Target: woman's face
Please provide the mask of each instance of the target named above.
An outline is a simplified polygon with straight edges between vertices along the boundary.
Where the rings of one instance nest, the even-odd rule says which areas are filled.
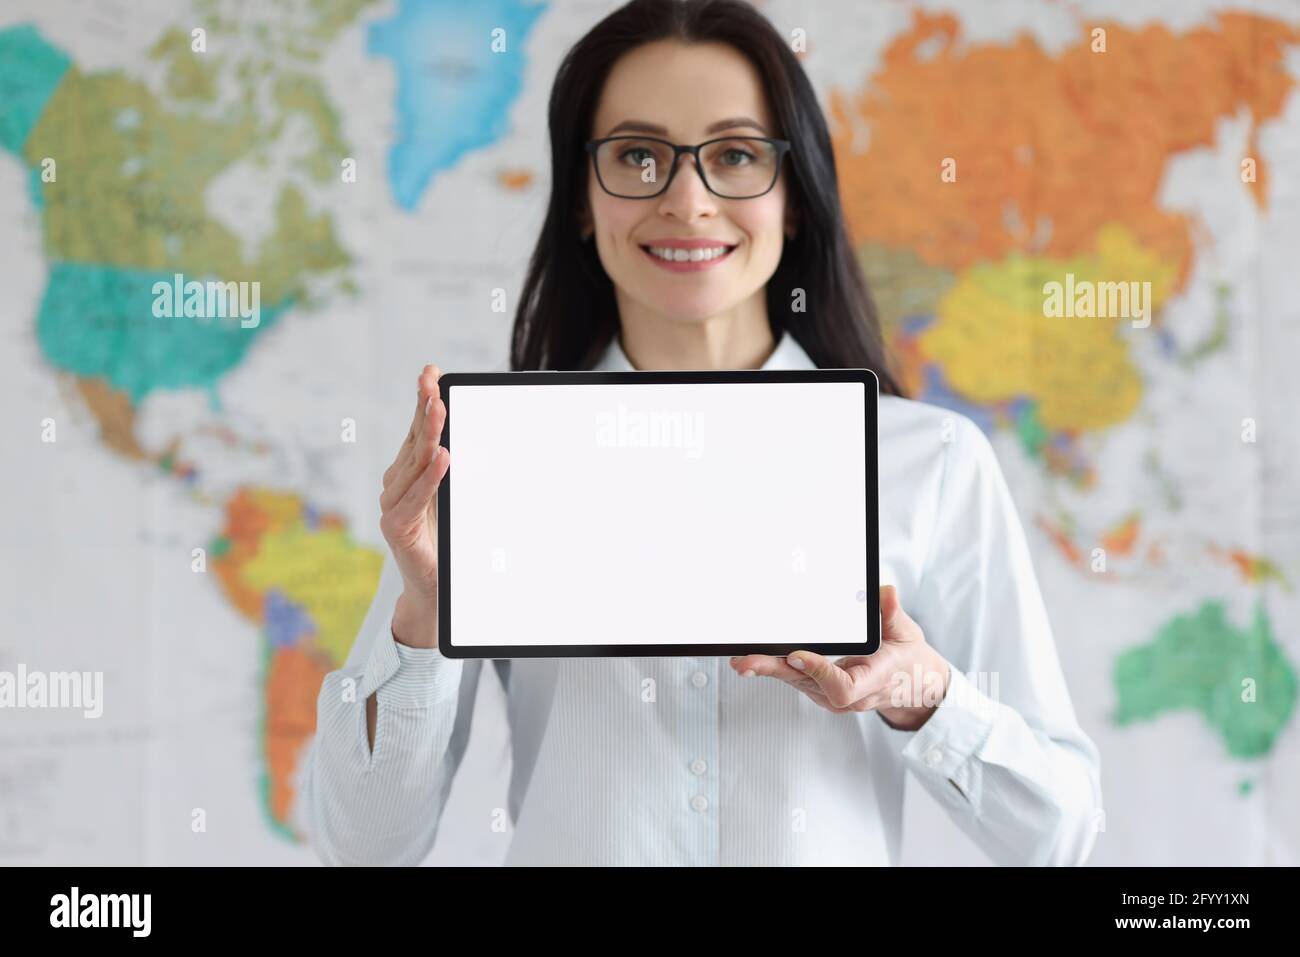
[[[604,192],[589,161],[587,195],[591,217],[584,217],[585,232],[593,232],[600,260],[615,286],[620,309],[625,317],[629,308],[672,319],[704,319],[765,302],[765,287],[780,261],[787,224],[785,170],[768,193],[751,199],[724,199],[705,189],[692,157],[682,156],[668,190],[650,199],[619,198]],[[594,119],[593,139],[614,135],[648,135],[690,146],[725,135],[783,137],[775,128],[758,73],[742,54],[725,44],[686,45],[675,41],[659,41],[636,48],[616,63],[606,81]],[[706,239],[734,249],[703,267],[685,271],[668,268],[646,248],[662,240]],[[668,169],[656,173],[666,178]]]

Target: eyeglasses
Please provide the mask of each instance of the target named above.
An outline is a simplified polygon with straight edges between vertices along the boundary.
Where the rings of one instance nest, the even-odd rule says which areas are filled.
[[[684,154],[694,155],[696,168],[706,188],[722,198],[735,199],[755,198],[768,192],[775,185],[784,155],[792,148],[787,140],[756,137],[723,137],[692,146],[674,144],[662,139],[643,136],[615,136],[586,142],[585,149],[593,158],[598,181],[607,193],[620,198],[647,199],[662,194],[675,178],[678,158]],[[666,178],[661,174],[665,167],[669,170]]]

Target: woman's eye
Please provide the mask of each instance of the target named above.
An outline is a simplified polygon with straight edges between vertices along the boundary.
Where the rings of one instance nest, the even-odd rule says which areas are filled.
[[[736,148],[732,148],[725,151],[723,155],[724,161],[727,165],[738,165],[740,164],[730,162],[730,157],[737,156],[750,160],[754,159],[753,155],[742,149]]]
[[[633,148],[624,151],[621,157],[625,159],[632,154],[638,154],[643,153],[648,154],[650,151],[644,148]],[[645,161],[642,159],[633,160],[634,165],[642,165]]]

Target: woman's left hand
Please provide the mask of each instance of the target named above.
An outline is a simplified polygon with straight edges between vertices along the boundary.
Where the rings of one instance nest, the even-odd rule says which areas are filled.
[[[950,674],[949,662],[926,642],[922,629],[901,607],[893,584],[880,589],[880,608],[883,633],[879,650],[872,656],[846,656],[834,661],[824,656],[802,650],[783,657],[756,654],[732,657],[730,664],[742,676],[770,676],[785,681],[825,709],[838,713],[877,710],[895,728],[914,731],[924,724],[947,692]],[[902,706],[895,706],[895,687],[901,682],[908,694]]]

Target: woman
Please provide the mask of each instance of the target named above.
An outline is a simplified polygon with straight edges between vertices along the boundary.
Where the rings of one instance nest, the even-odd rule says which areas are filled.
[[[841,223],[835,167],[826,123],[804,72],[771,24],[737,0],[634,0],[602,21],[572,49],[559,69],[550,100],[553,186],[546,220],[530,265],[512,337],[511,369],[872,368],[880,378],[881,555],[883,644],[876,656],[833,660],[804,651],[782,657],[519,660],[494,663],[507,695],[513,754],[508,823],[487,807],[475,826],[513,830],[507,863],[671,864],[896,863],[900,854],[904,772],[909,769],[963,830],[999,863],[1081,864],[1090,851],[1100,817],[1099,756],[1074,716],[1021,526],[991,446],[970,419],[905,397],[890,372],[876,315]],[[444,659],[437,651],[435,490],[451,463],[437,443],[447,413],[437,390],[438,367],[424,367],[411,429],[383,479],[381,530],[391,549],[374,601],[346,665],[323,682],[301,806],[314,847],[330,863],[418,863],[428,853],[468,736],[481,662]],[[897,697],[897,676],[911,680],[911,697]]]

